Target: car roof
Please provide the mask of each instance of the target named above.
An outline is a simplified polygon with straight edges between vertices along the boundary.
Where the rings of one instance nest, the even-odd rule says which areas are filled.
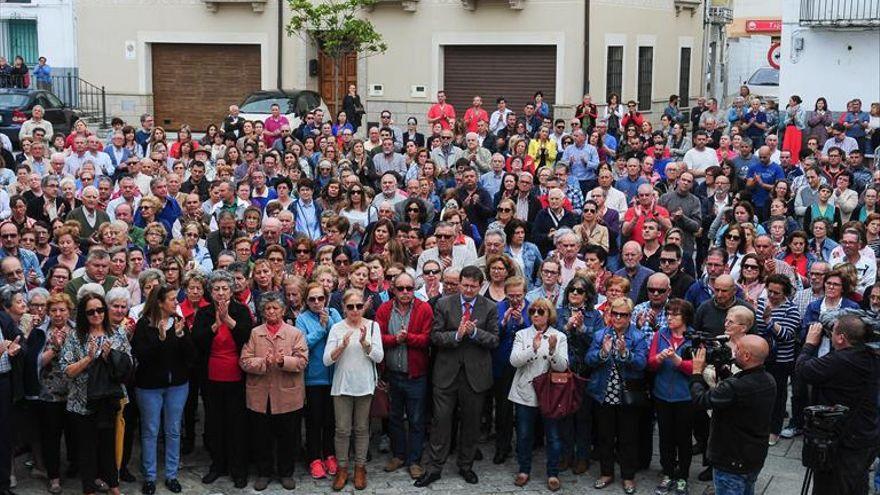
[[[41,90],[31,89],[13,88],[0,88],[0,94],[12,94],[31,95],[44,92]]]
[[[315,93],[314,91],[308,90],[299,90],[295,89],[287,90],[262,90],[251,92],[245,97],[245,101],[246,100],[253,97],[262,97],[266,98],[277,97],[288,97],[293,98],[304,92]]]

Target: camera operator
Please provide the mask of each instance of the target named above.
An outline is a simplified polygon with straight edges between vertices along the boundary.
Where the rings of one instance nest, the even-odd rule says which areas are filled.
[[[817,322],[810,325],[803,348],[796,365],[795,373],[803,383],[812,386],[812,403],[818,405],[842,405],[848,407],[849,411],[839,435],[832,470],[814,473],[814,495],[862,495],[868,493],[868,471],[876,453],[880,434],[877,401],[880,376],[880,360],[873,350],[865,346],[866,326],[860,317],[853,315],[843,315],[835,323],[829,339],[834,351],[818,358],[818,350],[823,336],[823,325]]]
[[[706,351],[704,347],[695,352],[690,387],[693,403],[698,410],[712,410],[712,415],[706,457],[714,469],[713,473],[715,492],[720,495],[736,494],[749,495],[754,493],[754,484],[767,456],[771,415],[776,392],[775,379],[764,369],[764,362],[769,354],[769,346],[764,339],[756,335],[742,335],[733,342],[736,364],[742,370],[722,381],[714,388],[710,388],[701,374],[706,366]]]

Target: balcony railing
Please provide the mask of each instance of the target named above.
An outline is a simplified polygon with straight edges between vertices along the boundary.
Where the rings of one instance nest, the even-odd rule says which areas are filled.
[[[847,27],[880,27],[880,0],[801,0],[800,7],[800,25],[804,26],[838,28]]]

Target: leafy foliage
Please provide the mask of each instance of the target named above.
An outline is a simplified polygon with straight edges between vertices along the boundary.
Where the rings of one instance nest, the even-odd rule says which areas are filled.
[[[367,56],[379,53],[384,53],[387,49],[387,45],[369,20],[364,19],[361,13],[375,5],[378,0],[288,0],[288,5],[292,16],[287,28],[288,35],[297,35],[313,42],[320,51],[337,62],[348,53],[356,53],[360,56]]]

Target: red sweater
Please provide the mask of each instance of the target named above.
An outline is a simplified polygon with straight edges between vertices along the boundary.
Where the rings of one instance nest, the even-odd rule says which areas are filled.
[[[430,335],[433,319],[433,311],[430,304],[415,298],[413,305],[407,329],[407,335],[405,343],[407,347],[407,361],[409,378],[418,378],[428,373],[428,351],[430,344]],[[386,349],[399,345],[396,337],[390,333],[388,327],[394,302],[390,300],[380,305],[375,315],[375,320],[379,323],[383,346]]]

